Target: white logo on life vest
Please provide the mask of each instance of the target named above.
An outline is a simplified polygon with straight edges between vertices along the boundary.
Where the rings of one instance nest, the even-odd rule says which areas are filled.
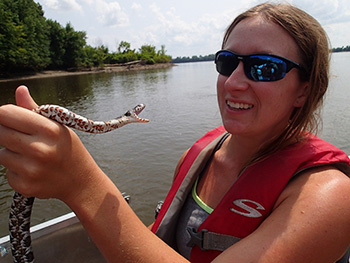
[[[230,207],[230,210],[234,212],[247,217],[256,218],[260,217],[263,215],[256,209],[261,210],[265,210],[265,208],[260,204],[254,201],[253,201],[246,199],[238,199],[234,201],[233,200],[233,204],[242,209],[248,212],[242,212]],[[251,203],[257,206],[255,207],[257,208],[253,208],[249,206],[246,204],[244,203]]]

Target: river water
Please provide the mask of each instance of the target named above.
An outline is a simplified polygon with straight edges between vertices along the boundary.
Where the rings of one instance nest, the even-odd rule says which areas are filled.
[[[99,165],[120,189],[131,195],[131,206],[145,224],[149,224],[153,221],[155,204],[164,198],[171,184],[174,169],[181,154],[207,131],[221,124],[220,116],[217,106],[215,86],[217,75],[213,62],[178,64],[172,68],[131,72],[105,73],[36,79],[0,83],[0,105],[7,103],[14,103],[14,92],[16,87],[21,84],[27,85],[38,104],[58,104],[93,120],[107,120],[120,115],[137,104],[142,103],[146,104],[146,108],[139,116],[150,119],[150,123],[128,125],[117,131],[101,135],[94,135],[77,132],[86,147]],[[323,130],[319,135],[350,154],[350,142],[349,138],[350,124],[350,75],[347,71],[350,67],[350,53],[339,53],[332,56],[331,82],[323,113]],[[71,211],[66,205],[56,200],[35,200],[31,223],[36,224]],[[13,192],[7,184],[5,176],[5,168],[0,165],[0,237],[8,234],[7,225],[9,209]]]

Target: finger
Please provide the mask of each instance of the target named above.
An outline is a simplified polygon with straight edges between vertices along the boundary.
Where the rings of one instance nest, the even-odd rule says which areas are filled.
[[[33,122],[34,121],[33,116],[36,115],[32,112],[14,105],[5,105],[0,107],[0,125],[19,131],[24,133],[31,134],[31,132],[29,132],[30,128],[34,125]]]
[[[6,172],[6,176],[8,184],[10,185],[10,187],[16,191],[17,191],[19,187],[17,187],[19,180],[15,179],[19,176],[16,173],[8,168],[7,168]],[[16,183],[17,181],[17,185]]]
[[[25,159],[22,155],[15,153],[7,149],[0,149],[0,163],[4,165],[7,168],[6,173],[7,180],[9,185],[16,191],[26,196],[33,196],[38,193],[36,191],[38,184],[39,180],[37,175],[40,170],[40,168],[29,160]]]
[[[34,100],[31,96],[27,87],[23,85],[18,87],[15,94],[16,100],[17,105],[27,109],[29,109],[31,110],[38,107]]]
[[[28,184],[24,183],[24,181],[22,180],[20,180],[20,176],[15,172],[9,169],[7,169],[6,173],[7,181],[11,188],[17,192],[21,193],[24,197],[29,197],[34,195],[31,192],[31,187],[28,187]]]
[[[13,152],[18,153],[23,152],[27,152],[26,149],[30,144],[31,142],[31,136],[13,129],[11,129],[5,126],[1,125],[0,126],[0,135],[1,133],[0,141],[0,145],[8,149]]]
[[[11,170],[16,173],[18,172],[20,168],[19,168],[20,166],[18,165],[21,160],[19,155],[5,148],[1,149],[0,150],[0,164],[1,164],[7,168],[7,170]]]
[[[52,129],[57,129],[58,125],[57,123],[52,121],[45,117],[41,116],[41,115],[27,109],[22,108],[14,105],[5,105],[0,107],[0,124],[9,128],[28,134],[36,134],[41,133],[45,131],[49,131]]]

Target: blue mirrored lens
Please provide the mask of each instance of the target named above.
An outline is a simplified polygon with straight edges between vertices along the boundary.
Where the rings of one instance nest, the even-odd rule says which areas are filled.
[[[249,79],[256,81],[276,81],[281,79],[285,76],[287,71],[287,67],[286,63],[282,60],[278,58],[266,55],[252,55],[243,59],[244,63],[245,73]]]

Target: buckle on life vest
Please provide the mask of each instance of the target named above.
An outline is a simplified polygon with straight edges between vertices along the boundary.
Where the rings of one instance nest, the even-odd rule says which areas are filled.
[[[241,240],[241,238],[238,238],[233,236],[212,232],[210,232],[206,229],[201,230],[200,232],[196,232],[195,228],[189,227],[187,227],[187,230],[191,237],[190,241],[187,244],[187,246],[192,247],[196,244],[202,251],[211,250],[223,251],[225,250],[229,247]]]
[[[192,247],[193,247],[196,245],[203,251],[208,250],[204,248],[203,244],[204,238],[204,234],[208,232],[208,230],[204,229],[199,232],[196,232],[195,228],[191,227],[187,227],[187,230],[191,237],[191,238],[187,244],[187,246]]]

